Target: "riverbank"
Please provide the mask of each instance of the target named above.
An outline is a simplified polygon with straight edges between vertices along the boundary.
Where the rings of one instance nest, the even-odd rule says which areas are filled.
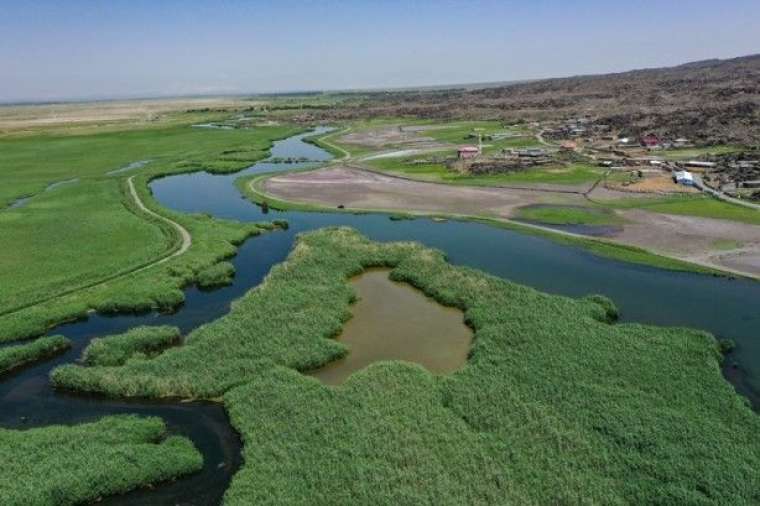
[[[677,258],[649,251],[635,246],[558,230],[542,225],[523,223],[490,214],[478,214],[483,210],[481,202],[472,202],[471,196],[460,196],[461,187],[443,186],[443,190],[449,190],[465,201],[468,212],[451,212],[451,200],[441,199],[441,205],[430,207],[430,192],[423,188],[410,190],[410,195],[420,196],[418,202],[424,202],[428,209],[416,209],[408,207],[408,203],[399,202],[398,194],[389,191],[391,198],[384,200],[377,205],[350,205],[340,210],[334,195],[323,196],[318,193],[328,187],[337,188],[342,195],[353,190],[345,185],[346,179],[323,178],[324,185],[307,185],[308,191],[301,192],[297,189],[286,197],[276,194],[267,184],[274,176],[284,183],[279,189],[291,185],[292,181],[281,174],[263,174],[236,181],[237,186],[249,199],[258,204],[265,202],[272,208],[287,210],[323,212],[371,213],[375,212],[463,220],[471,220],[541,236],[563,244],[581,247],[593,253],[613,259],[673,270],[715,275],[747,277],[757,279],[757,274],[710,263]],[[294,172],[289,174],[314,174],[318,171],[308,170],[304,172]],[[363,200],[367,188],[354,194]],[[492,190],[478,188],[472,190],[487,193]],[[503,208],[507,201],[496,205],[493,209]],[[371,173],[370,178],[377,180],[383,177]],[[394,207],[381,206],[392,202]],[[336,169],[332,166],[322,171]],[[430,183],[421,183],[414,183],[423,186]],[[292,195],[298,195],[299,199],[293,199]],[[523,205],[520,201],[515,207]]]
[[[156,203],[147,187],[151,181],[168,175],[198,170],[202,167],[219,172],[233,172],[267,156],[275,141],[302,131],[299,127],[284,126],[260,128],[255,131],[204,131],[171,124],[161,129],[156,126],[144,131],[130,130],[123,132],[40,138],[30,136],[0,140],[8,151],[3,154],[16,163],[25,176],[6,186],[8,192],[38,185],[40,177],[62,180],[64,175],[80,175],[78,183],[40,194],[22,208],[0,212],[0,231],[8,230],[7,238],[15,247],[7,249],[0,275],[0,316],[0,342],[37,336],[53,325],[83,317],[92,310],[108,313],[174,309],[183,302],[182,289],[194,283],[212,279],[214,270],[230,269],[219,264],[235,254],[237,244],[272,227],[264,224],[244,224],[171,212]],[[134,149],[152,149],[153,160],[149,167],[141,166],[137,174],[109,175],[111,169],[129,159],[145,158],[145,151],[135,154]],[[52,162],[43,170],[35,165],[34,150],[49,147]],[[98,157],[82,157],[93,150],[99,153]],[[198,151],[181,151],[190,144]],[[71,167],[72,160],[83,162]]]

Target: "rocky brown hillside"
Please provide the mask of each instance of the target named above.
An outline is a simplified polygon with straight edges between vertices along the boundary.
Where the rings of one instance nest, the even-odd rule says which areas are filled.
[[[667,137],[686,137],[702,143],[738,142],[753,145],[760,141],[760,54],[726,60],[707,60],[673,67],[630,71],[622,73],[551,79],[472,90],[462,89],[373,93],[346,103],[345,107],[323,111],[321,115],[338,118],[390,115],[410,115],[439,118],[459,117],[485,119],[524,120],[545,119],[590,114],[601,122],[625,129],[635,135],[644,131],[653,131]]]

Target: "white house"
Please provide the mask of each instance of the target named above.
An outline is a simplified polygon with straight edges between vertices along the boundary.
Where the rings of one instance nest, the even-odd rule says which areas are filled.
[[[674,172],[673,176],[676,183],[689,186],[694,186],[694,178],[691,172],[683,170],[685,171],[678,171]]]

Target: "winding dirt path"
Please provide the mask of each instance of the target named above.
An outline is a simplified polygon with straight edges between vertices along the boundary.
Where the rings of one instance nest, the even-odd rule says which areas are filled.
[[[151,262],[142,265],[84,285],[79,286],[45,298],[0,312],[0,317],[8,315],[83,290],[96,287],[123,277],[141,272],[161,264],[188,251],[192,244],[192,238],[188,230],[178,223],[153,211],[146,206],[140,198],[135,188],[133,180],[134,175],[127,178],[127,184],[129,193],[135,204],[141,211],[159,220],[172,226],[181,236],[182,242],[179,248]]]
[[[135,188],[133,180],[134,175],[127,178],[127,183],[131,195],[135,203],[140,210],[172,226],[180,234],[182,241],[180,248],[166,256],[133,271],[131,273],[139,272],[163,263],[188,251],[192,244],[192,237],[188,230],[180,224],[153,211],[143,204]]]

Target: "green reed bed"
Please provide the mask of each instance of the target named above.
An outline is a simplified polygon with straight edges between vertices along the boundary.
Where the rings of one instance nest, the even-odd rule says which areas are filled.
[[[25,365],[39,361],[61,353],[70,348],[71,344],[69,340],[62,336],[56,335],[57,336],[42,337],[31,342],[15,345],[7,346],[0,348],[0,374],[2,374]]]
[[[400,503],[455,504],[756,504],[760,499],[760,420],[721,375],[719,344],[707,333],[686,329],[612,323],[617,311],[605,297],[572,298],[550,295],[473,270],[448,264],[441,253],[410,243],[374,243],[348,228],[322,230],[301,236],[289,259],[272,270],[264,282],[235,303],[229,314],[191,333],[183,346],[168,349],[154,358],[134,357],[118,367],[63,366],[52,373],[56,385],[119,396],[222,398],[244,440],[245,463],[226,494],[226,504]],[[436,376],[415,365],[397,362],[379,363],[355,374],[341,387],[329,387],[299,373],[345,355],[346,348],[333,340],[348,317],[354,294],[346,279],[368,267],[392,267],[392,279],[412,284],[439,302],[462,309],[476,336],[467,365],[449,376]]]
[[[72,426],[53,426],[23,430],[0,429],[0,504],[7,506],[62,506],[94,501],[105,495],[122,493],[138,487],[175,478],[201,469],[203,462],[202,456],[187,438],[177,436],[167,437],[165,424],[159,418],[141,418],[134,416],[112,416],[95,422]]]
[[[116,366],[124,364],[127,360],[137,355],[145,357],[155,354],[170,346],[178,343],[180,339],[180,332],[177,327],[167,326],[140,326],[132,329],[122,334],[114,335],[93,339],[83,353],[83,362],[88,365],[105,366]]]

